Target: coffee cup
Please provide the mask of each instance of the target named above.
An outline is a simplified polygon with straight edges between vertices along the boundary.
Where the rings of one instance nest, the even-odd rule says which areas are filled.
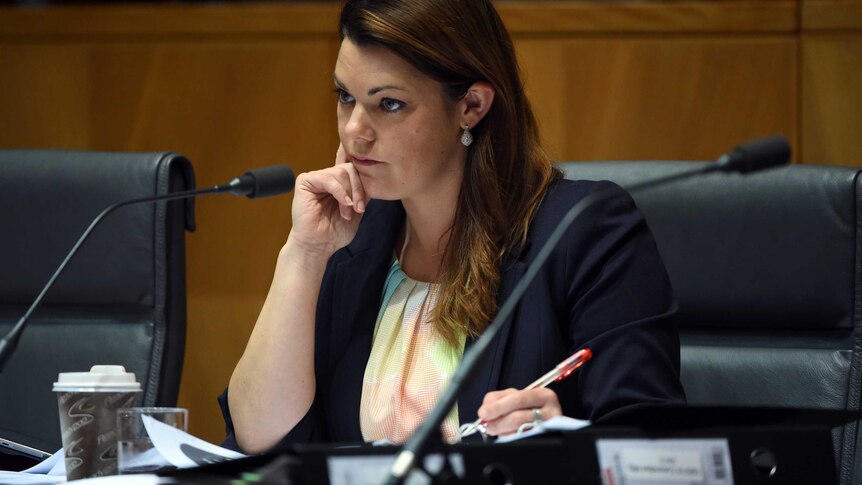
[[[58,379],[53,388],[58,400],[62,440],[65,457],[66,475],[69,481],[84,478],[117,474],[117,443],[116,410],[135,406],[141,391],[133,373],[127,373],[122,365],[95,365],[87,372],[76,372],[60,373]]]

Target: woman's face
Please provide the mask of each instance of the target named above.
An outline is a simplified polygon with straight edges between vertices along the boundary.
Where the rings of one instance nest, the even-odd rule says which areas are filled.
[[[391,200],[419,199],[426,195],[432,197],[460,190],[467,150],[459,142],[460,130],[457,102],[446,96],[440,83],[426,76],[384,46],[359,47],[346,38],[342,43],[336,64],[334,76],[338,98],[337,114],[339,135],[348,161],[356,167],[367,195],[372,198]]]

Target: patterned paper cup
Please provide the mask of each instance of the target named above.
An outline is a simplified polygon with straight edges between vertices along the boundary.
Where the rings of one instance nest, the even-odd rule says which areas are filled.
[[[135,406],[141,391],[133,373],[127,373],[123,366],[96,365],[88,372],[61,373],[53,389],[57,394],[59,409],[62,440],[65,456],[67,481],[117,474],[117,444],[116,413],[118,409]]]

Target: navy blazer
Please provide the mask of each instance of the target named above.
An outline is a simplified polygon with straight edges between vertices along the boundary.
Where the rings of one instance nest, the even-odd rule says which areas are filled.
[[[575,351],[588,346],[594,355],[575,375],[551,386],[558,394],[565,415],[596,421],[645,405],[685,403],[685,396],[679,380],[679,336],[668,318],[676,310],[670,282],[645,219],[628,194],[611,183],[561,180],[552,186],[531,223],[526,243],[503,257],[498,303],[503,303],[566,212],[589,193],[602,189],[619,190],[619,196],[588,209],[569,228],[507,322],[457,403],[460,423],[474,421],[485,394],[496,389],[525,387]],[[281,446],[316,441],[361,443],[359,413],[362,384],[387,272],[392,260],[396,238],[404,223],[404,211],[400,201],[370,201],[353,242],[333,255],[327,265],[319,295],[315,335],[316,397],[308,413],[281,442]],[[225,392],[219,399],[228,429],[225,445],[237,448]]]

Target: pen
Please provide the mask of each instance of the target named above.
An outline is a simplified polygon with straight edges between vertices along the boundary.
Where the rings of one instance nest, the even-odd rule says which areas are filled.
[[[588,348],[583,348],[570,356],[561,362],[551,370],[523,389],[528,390],[536,388],[543,388],[556,381],[562,380],[570,375],[592,357],[592,351]],[[475,421],[461,426],[459,433],[459,439],[473,434],[478,431],[484,431],[485,421],[478,419]]]

